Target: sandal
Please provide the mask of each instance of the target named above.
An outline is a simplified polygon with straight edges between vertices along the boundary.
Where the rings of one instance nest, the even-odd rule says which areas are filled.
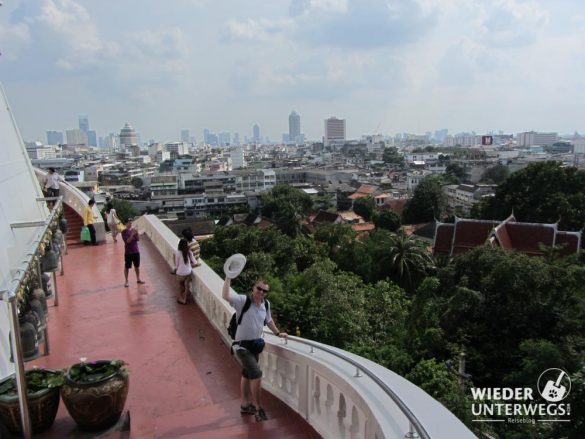
[[[251,403],[250,403],[245,406],[241,406],[240,409],[240,413],[243,414],[256,414],[256,410],[255,406]]]

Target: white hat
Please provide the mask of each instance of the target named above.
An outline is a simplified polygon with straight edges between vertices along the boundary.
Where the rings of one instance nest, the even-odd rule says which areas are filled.
[[[237,277],[241,272],[244,268],[246,263],[246,257],[242,254],[237,253],[229,257],[226,261],[224,265],[224,272],[228,278],[233,279]]]

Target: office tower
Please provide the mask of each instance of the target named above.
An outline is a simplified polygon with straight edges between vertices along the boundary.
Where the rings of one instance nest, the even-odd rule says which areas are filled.
[[[64,141],[63,133],[59,131],[46,131],[47,139],[47,144],[52,145],[57,145],[62,144],[64,143],[63,139]]]
[[[335,117],[331,117],[325,120],[325,129],[324,144],[328,145],[332,143],[344,143],[346,136],[346,126],[345,119],[339,119]]]
[[[87,146],[88,144],[87,134],[83,131],[79,129],[73,129],[69,130],[66,130],[67,145],[74,145]]]
[[[258,125],[259,124],[254,124],[253,127],[253,139],[252,139],[254,143],[260,143],[260,129]]]
[[[234,133],[233,138],[233,144],[237,146],[241,144],[240,143],[239,133]]]
[[[97,134],[95,130],[90,130],[89,120],[87,115],[79,115],[78,120],[79,130],[83,131],[87,137],[87,146],[93,146],[97,147],[98,145],[97,138]]]
[[[127,122],[124,127],[121,129],[119,137],[120,137],[120,146],[123,148],[129,147],[129,146],[138,144],[138,138],[136,133],[133,127]]]
[[[209,139],[210,134],[210,130],[206,128],[206,129],[203,130],[203,134],[204,144],[210,144]]]
[[[526,132],[518,133],[516,137],[518,146],[550,146],[558,141],[558,134],[554,132],[545,133],[541,132],[529,131],[531,132]]]
[[[191,142],[190,141],[190,133],[188,129],[185,129],[181,130],[181,141],[187,143]]]
[[[290,143],[290,137],[289,133],[283,133],[282,136],[282,142],[285,144]]]
[[[229,132],[220,132],[218,135],[218,139],[219,145],[223,147],[231,145],[230,144],[230,137],[231,137]]]
[[[86,132],[88,140],[88,145],[91,146],[97,147],[98,146],[97,141],[97,135],[95,130],[90,130]]]
[[[87,115],[79,115],[78,119],[79,121],[79,129],[85,132],[86,134],[89,130],[89,120]]]
[[[289,116],[289,141],[291,142],[298,143],[300,136],[301,132],[300,125],[300,115],[293,110]]]

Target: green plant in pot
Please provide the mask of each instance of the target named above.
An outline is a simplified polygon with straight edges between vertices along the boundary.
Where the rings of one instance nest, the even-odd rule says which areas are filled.
[[[69,413],[81,429],[93,431],[103,430],[112,426],[118,421],[124,408],[129,386],[129,376],[123,360],[100,360],[88,363],[84,357],[80,362],[71,366],[65,376],[65,382],[61,389],[61,396]]]
[[[25,372],[29,413],[33,433],[39,433],[50,427],[54,422],[59,406],[59,388],[64,382],[64,375],[63,371],[38,368],[34,368]],[[13,435],[22,435],[22,427],[18,395],[17,394],[16,379],[14,374],[0,381],[0,420]]]

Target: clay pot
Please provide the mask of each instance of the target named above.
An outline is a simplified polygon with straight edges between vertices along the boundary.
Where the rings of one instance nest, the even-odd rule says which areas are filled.
[[[27,393],[27,399],[29,411],[29,416],[33,433],[39,433],[49,428],[55,420],[59,405],[59,387],[44,389],[34,393]],[[0,420],[12,434],[18,435],[22,435],[22,428],[19,403],[18,396],[0,395]],[[0,385],[14,378],[14,374],[0,381]]]
[[[129,379],[127,371],[120,369],[108,376],[98,381],[87,383],[72,381],[69,369],[65,377],[65,383],[61,389],[61,396],[69,413],[78,425],[80,429],[92,431],[104,430],[114,425],[119,419],[123,411],[129,387]],[[98,364],[109,363],[108,359],[93,363]]]

